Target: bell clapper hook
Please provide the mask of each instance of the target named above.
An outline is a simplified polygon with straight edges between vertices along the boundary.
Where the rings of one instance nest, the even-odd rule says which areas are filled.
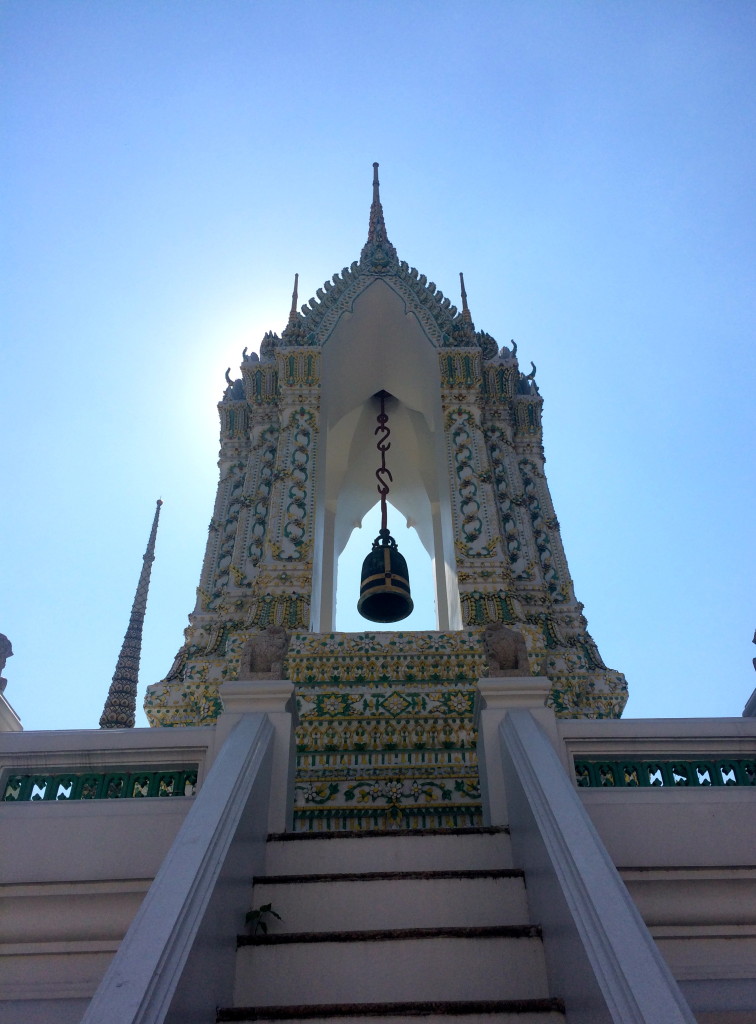
[[[410,592],[407,565],[388,529],[387,498],[393,477],[386,464],[386,453],[391,446],[385,400],[390,396],[383,389],[374,396],[380,399],[380,411],[377,418],[378,425],[374,432],[379,437],[376,445],[381,457],[381,462],[376,472],[377,484],[381,505],[381,528],[370,552],[363,563],[358,611],[363,617],[376,622],[398,622],[410,615],[414,607]]]

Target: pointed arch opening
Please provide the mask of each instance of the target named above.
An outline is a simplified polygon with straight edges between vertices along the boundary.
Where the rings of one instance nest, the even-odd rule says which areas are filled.
[[[375,434],[380,392],[387,392],[386,409],[390,419],[391,447],[386,460],[393,477],[388,501],[414,527],[431,563],[436,614],[432,629],[461,629],[451,510],[450,481],[442,412],[438,352],[402,298],[383,281],[373,281],[341,317],[323,347],[321,373],[321,466],[316,503],[317,511],[313,581],[312,630],[325,633],[334,629],[338,560],[356,526],[375,505],[378,497],[375,472],[379,464]],[[396,539],[401,548],[405,530],[402,526]],[[370,537],[362,555],[363,560],[374,538]],[[361,620],[360,629],[371,628],[367,620]]]
[[[381,517],[379,502],[372,507],[359,524],[355,523],[344,548],[338,558],[337,565],[335,608],[335,630],[342,632],[413,630],[435,630],[437,626],[433,563],[414,526],[407,522],[398,510],[388,502],[388,525],[401,553],[407,562],[414,609],[408,617],[396,623],[377,623],[363,618],[357,610],[362,565],[380,528]]]

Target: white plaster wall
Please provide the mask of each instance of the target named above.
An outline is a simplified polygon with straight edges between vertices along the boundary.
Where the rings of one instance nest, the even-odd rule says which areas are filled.
[[[756,787],[711,787],[578,789],[579,796],[664,957],[700,1021],[738,1023],[756,1019]],[[596,721],[560,720],[557,725],[570,767],[574,758],[636,759],[756,758],[756,721],[748,718]]]
[[[145,800],[75,801],[68,803],[0,804],[0,832],[3,836],[0,866],[0,1022],[65,1021],[66,1006],[57,1002],[70,1000],[71,1019],[78,1021],[136,913],[194,798],[181,797]]]
[[[740,717],[734,718],[596,719],[558,719],[558,732],[570,754],[578,757],[598,754],[609,757],[613,750],[619,756],[624,753],[639,757],[669,755],[675,757],[684,757],[687,751],[691,756],[721,753],[746,757],[753,756],[756,749],[756,720]]]
[[[616,865],[623,867],[756,866],[756,787],[706,787],[666,787],[579,789],[580,797]],[[744,718],[717,719],[589,720],[557,720],[558,735],[564,743],[566,762],[571,768],[574,758],[617,760],[622,758],[635,759],[756,758],[756,720]]]
[[[44,772],[77,768],[96,771],[103,767],[137,765],[165,765],[183,763],[200,763],[200,783],[205,760],[212,755],[214,739],[214,726],[170,729],[59,730],[0,733],[0,770]]]
[[[78,1022],[194,801],[191,797],[16,803],[0,804],[0,1024],[65,1024]],[[198,763],[201,777],[210,761],[214,732],[213,728],[178,730],[98,730],[2,734],[0,738],[0,772],[9,773],[91,770]]]
[[[579,790],[582,801],[616,865],[623,867],[753,866],[756,862],[756,790],[743,787],[689,789]]]
[[[97,801],[45,802],[0,805],[0,829],[4,836],[0,855],[0,876],[4,883],[63,882],[153,877],[193,801],[190,797],[171,797],[166,799]]]
[[[0,884],[6,885],[85,882],[110,879],[142,879],[154,876],[192,802],[192,798],[172,797],[168,798],[71,801],[0,802],[0,828],[4,837],[0,852]],[[198,786],[211,759],[215,728],[172,730],[91,730],[56,732],[26,732],[3,734],[0,740],[0,778],[10,773],[102,770],[107,766],[128,772],[137,766],[154,768],[192,764],[199,765]]]

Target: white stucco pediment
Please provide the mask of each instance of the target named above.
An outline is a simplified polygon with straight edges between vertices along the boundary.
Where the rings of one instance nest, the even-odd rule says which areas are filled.
[[[324,343],[322,380],[328,383],[323,391],[324,407],[329,426],[335,425],[345,414],[361,405],[381,389],[386,390],[410,408],[422,413],[433,427],[433,404],[429,399],[427,381],[437,376],[437,357],[435,345],[404,297],[385,279],[374,277],[342,313]]]

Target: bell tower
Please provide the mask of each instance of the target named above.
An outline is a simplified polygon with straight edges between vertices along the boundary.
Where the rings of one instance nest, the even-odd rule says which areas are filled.
[[[516,344],[501,347],[473,323],[461,274],[461,311],[417,270],[400,261],[386,231],[375,163],[368,235],[359,259],[332,277],[299,311],[297,278],[287,324],[281,334],[266,333],[258,355],[244,351],[240,377],[229,382],[221,401],[220,479],[197,596],[183,645],[165,679],[149,688],[145,708],[153,726],[211,723],[222,709],[223,683],[254,671],[279,671],[296,683],[300,716],[297,827],[381,827],[381,820],[409,824],[423,824],[476,823],[479,810],[472,705],[477,678],[490,673],[548,675],[552,684],[550,701],[560,716],[619,717],[628,696],[624,676],[604,666],[576,599],[544,471],[540,396],[533,370],[520,370]],[[391,427],[391,503],[415,526],[432,563],[438,630],[420,633],[392,631],[339,634],[334,629],[337,560],[355,526],[376,502],[376,417],[382,392]],[[518,662],[504,665],[501,650],[522,650]]]

